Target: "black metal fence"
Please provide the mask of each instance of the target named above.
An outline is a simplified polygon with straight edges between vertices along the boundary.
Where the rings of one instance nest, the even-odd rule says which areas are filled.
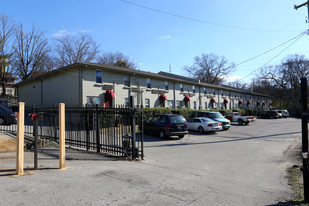
[[[94,107],[89,107],[66,107],[65,120],[66,145],[76,148],[99,153],[115,156],[127,156],[134,159],[139,157],[143,158],[144,154],[143,149],[143,135],[142,131],[143,123],[143,110],[138,108],[130,108],[122,106],[114,108],[108,108],[96,106]],[[38,128],[38,137],[44,139],[55,141],[59,141],[58,120],[58,114],[59,112],[57,107],[50,108],[26,108],[25,115],[25,134],[34,135],[33,120],[37,121]],[[0,131],[16,132],[16,124],[11,124],[13,125],[0,126]],[[35,114],[35,116],[31,116],[31,114]]]

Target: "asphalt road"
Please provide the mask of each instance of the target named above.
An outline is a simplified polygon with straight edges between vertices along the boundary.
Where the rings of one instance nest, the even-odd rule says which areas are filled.
[[[15,153],[0,153],[0,205],[139,205],[259,205],[278,205],[286,203],[293,198],[293,193],[287,184],[285,168],[293,164],[291,157],[299,146],[301,138],[301,120],[290,118],[289,119],[267,120],[259,120],[247,126],[234,125],[227,131],[203,135],[192,133],[179,140],[175,138],[164,140],[151,136],[145,136],[145,153],[146,157],[144,161],[123,161],[105,158],[100,155],[88,154],[68,150],[67,170],[59,170],[55,169],[58,165],[56,153],[46,152],[39,155],[39,165],[42,169],[38,171],[25,171],[30,174],[18,177],[12,176],[15,163]],[[31,152],[26,152],[25,167],[33,167]]]

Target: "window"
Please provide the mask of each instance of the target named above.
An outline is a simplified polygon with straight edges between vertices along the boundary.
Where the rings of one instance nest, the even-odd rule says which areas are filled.
[[[13,95],[13,92],[14,90],[10,88],[6,88],[6,93],[9,94]]]
[[[145,99],[145,107],[148,107],[149,109],[150,105],[150,99]]]
[[[204,88],[204,93],[206,96],[206,88]]]
[[[183,86],[183,84],[180,84],[180,91],[183,92],[184,91]]]
[[[196,93],[195,86],[192,86],[192,89],[193,93]]]
[[[96,83],[101,84],[102,84],[102,71],[96,71]]]
[[[147,88],[151,88],[151,80],[149,79],[146,80],[147,86]]]
[[[197,108],[197,104],[195,100],[193,103],[193,104],[195,111]]]
[[[182,101],[177,100],[176,102],[176,106],[177,108],[181,108],[182,106]]]
[[[173,106],[173,100],[167,100],[167,107],[168,107],[172,108]]]
[[[100,105],[100,97],[87,97],[87,104],[90,105]]]
[[[168,90],[168,82],[165,82],[165,90]]]
[[[130,87],[130,83],[129,78],[128,76],[124,76],[124,86]]]
[[[125,98],[125,105],[126,107],[130,107],[130,99],[129,98]]]

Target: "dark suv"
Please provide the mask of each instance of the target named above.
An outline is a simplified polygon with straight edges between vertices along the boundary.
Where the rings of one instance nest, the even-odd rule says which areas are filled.
[[[279,115],[277,111],[275,110],[268,110],[270,111],[265,111],[260,114],[259,113],[259,118],[264,118],[275,119],[279,118]]]
[[[158,115],[155,115],[150,117],[144,121],[144,132],[147,133],[158,134],[160,138],[163,138],[167,136],[178,136],[179,138],[183,138],[185,134],[188,134],[188,127],[186,119],[182,116],[181,115],[167,114],[162,114]]]
[[[16,124],[17,122],[17,113],[16,113],[12,111],[8,108],[2,105],[0,105],[0,125],[7,125]]]

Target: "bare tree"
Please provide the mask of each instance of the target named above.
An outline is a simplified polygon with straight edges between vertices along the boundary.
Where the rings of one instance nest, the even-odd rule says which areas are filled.
[[[10,59],[12,55],[12,37],[14,30],[14,24],[13,20],[9,17],[4,15],[5,14],[0,14],[0,83],[2,87],[2,95],[6,96],[6,90],[7,86],[14,78],[12,75],[12,73],[10,65]]]
[[[294,114],[300,107],[300,77],[309,77],[309,72],[308,68],[309,66],[309,62],[304,56],[296,55],[291,55],[284,59],[281,65],[265,67],[260,69],[260,73],[258,77],[265,87],[267,82],[267,85],[271,85],[276,91],[279,87],[281,89],[280,96],[281,100],[284,93],[286,96],[285,102],[290,102],[293,106]],[[269,86],[265,92],[270,92]],[[263,90],[263,87],[259,88]]]
[[[132,69],[136,69],[137,68],[137,64],[133,61],[129,59],[129,57],[120,52],[114,52],[116,53],[110,52],[106,52],[99,56],[97,62],[103,64],[108,64],[116,66],[124,67]]]
[[[13,64],[15,71],[17,75],[21,80],[25,80],[48,70],[45,66],[45,61],[48,57],[50,50],[47,39],[44,37],[44,33],[42,32],[33,25],[31,32],[25,32],[21,23],[15,30],[16,41],[14,45]]]
[[[223,81],[225,76],[232,72],[233,68],[235,67],[235,63],[228,63],[227,59],[213,54],[202,54],[201,57],[197,56],[194,59],[194,63],[192,66],[188,66],[184,68],[192,77],[200,80],[200,81],[212,84],[221,84]]]
[[[227,83],[228,86],[234,87],[240,89],[248,90],[252,88],[249,87],[251,86],[246,83],[242,83],[237,80],[236,81],[230,82]]]
[[[98,47],[96,43],[90,35],[84,33],[80,33],[76,36],[77,35],[67,35],[56,39],[55,43],[56,47],[57,59],[57,63],[59,66],[63,66],[79,62],[89,62],[94,61],[99,51]]]

